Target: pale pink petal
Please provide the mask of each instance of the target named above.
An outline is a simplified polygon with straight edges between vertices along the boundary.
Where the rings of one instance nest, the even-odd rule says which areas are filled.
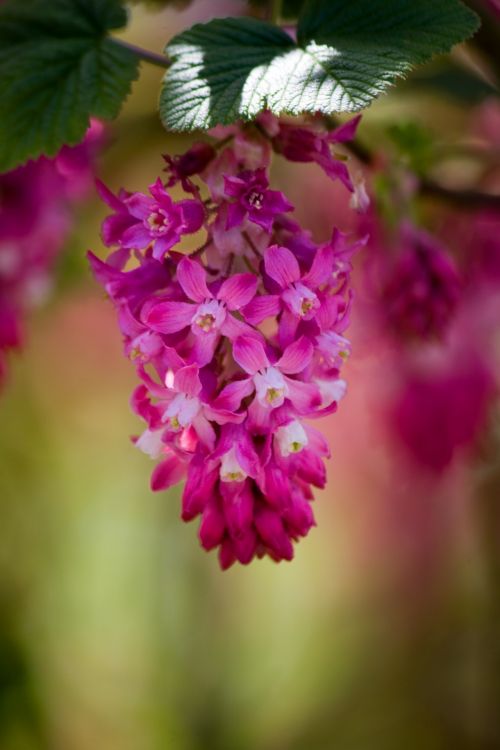
[[[171,454],[166,459],[156,466],[151,477],[151,490],[156,491],[166,489],[178,483],[184,478],[186,471],[186,464],[175,455]]]
[[[199,368],[195,363],[181,368],[174,374],[174,390],[179,393],[183,393],[191,397],[198,396],[202,388],[199,376]]]
[[[222,334],[232,340],[244,335],[256,338],[259,338],[260,334],[253,329],[246,323],[236,318],[232,315],[228,313],[220,329]]]
[[[177,267],[177,278],[185,294],[191,299],[197,302],[202,302],[213,297],[208,288],[206,282],[206,276],[205,271],[201,264],[185,256],[179,263]]]
[[[234,412],[240,409],[241,401],[252,393],[254,389],[253,381],[249,378],[235,381],[225,386],[210,406],[213,411]]]
[[[156,331],[166,334],[177,332],[190,324],[195,310],[195,306],[187,303],[176,301],[164,301],[150,306],[142,317],[144,324]]]
[[[249,303],[255,295],[258,281],[255,275],[248,273],[236,274],[224,281],[216,298],[225,302],[229,310],[238,310]]]
[[[189,362],[198,364],[200,368],[205,366],[210,363],[214,355],[215,349],[220,336],[217,332],[196,336],[194,345],[189,357]]]
[[[330,280],[332,275],[334,258],[334,248],[330,245],[326,245],[319,248],[315,254],[311,267],[307,274],[302,279],[303,283],[310,287],[311,289],[315,289]]]
[[[256,297],[247,305],[241,311],[247,322],[253,325],[257,325],[267,318],[277,316],[281,308],[280,297],[277,295],[262,295],[257,297]]]
[[[268,248],[265,253],[264,260],[265,268],[268,275],[284,289],[294,282],[299,280],[301,275],[299,265],[296,258],[291,251],[286,248],[275,245]]]
[[[317,408],[321,405],[321,395],[319,389],[313,384],[300,381],[294,380],[285,376],[285,380],[288,387],[288,398],[299,413],[306,415]]]
[[[233,342],[233,357],[243,370],[252,375],[260,370],[264,369],[270,365],[269,360],[266,354],[263,346],[259,341],[254,338],[246,336],[240,336]]]
[[[215,431],[206,417],[202,412],[199,412],[193,420],[192,424],[200,440],[209,450],[213,450],[215,444],[216,436]]]
[[[282,356],[276,365],[282,372],[289,374],[295,374],[304,370],[311,361],[313,353],[313,346],[310,340],[306,336],[301,336],[298,340],[287,346]]]

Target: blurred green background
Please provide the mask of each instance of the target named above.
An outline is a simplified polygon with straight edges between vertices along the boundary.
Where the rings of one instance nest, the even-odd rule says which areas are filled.
[[[200,550],[194,526],[180,523],[179,490],[152,495],[148,487],[152,465],[127,439],[142,428],[127,406],[136,379],[123,355],[113,310],[87,272],[84,254],[88,247],[104,252],[97,235],[105,210],[94,197],[80,212],[71,245],[60,269],[60,290],[51,303],[29,321],[29,344],[12,362],[10,381],[0,400],[0,750],[420,750],[500,748],[499,593],[499,524],[500,472],[494,424],[474,460],[459,460],[439,479],[408,468],[385,433],[378,406],[380,363],[376,350],[355,349],[362,320],[352,330],[355,353],[346,371],[351,389],[338,414],[323,424],[332,446],[328,488],[316,497],[317,528],[298,546],[294,563],[276,565],[267,559],[221,574],[215,557]],[[98,172],[112,188],[141,189],[154,180],[162,167],[161,152],[180,152],[189,141],[167,136],[159,124],[154,110],[161,70],[146,67],[114,129]],[[367,115],[367,125],[415,115],[453,132],[461,129],[470,105],[415,92],[416,86],[377,103]],[[196,20],[243,10],[243,3],[200,0],[188,10],[153,14],[137,8],[126,37],[158,51],[169,36]],[[329,234],[337,191],[312,168],[302,167],[300,182],[279,163],[275,175],[298,206],[298,215],[320,238]]]

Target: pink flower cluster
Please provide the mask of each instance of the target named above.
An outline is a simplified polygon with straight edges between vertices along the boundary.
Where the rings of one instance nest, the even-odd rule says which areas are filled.
[[[72,205],[84,196],[92,184],[92,166],[96,151],[102,142],[103,126],[96,120],[91,126],[84,141],[77,147],[64,147],[55,159],[41,158],[11,172],[0,175],[0,385],[5,375],[7,351],[21,346],[23,337],[23,318],[28,311],[45,299],[51,288],[54,263],[65,243],[72,225]]]
[[[346,167],[325,147],[327,136],[305,128],[293,128],[265,115],[256,126],[235,126],[217,133],[222,139],[214,145],[196,144],[181,157],[167,157],[167,179],[154,182],[148,194],[121,192],[116,196],[99,183],[100,195],[113,211],[103,224],[103,241],[113,249],[106,262],[89,253],[92,270],[117,308],[126,354],[135,364],[141,383],[132,395],[132,408],[146,422],[146,430],[134,441],[140,449],[159,461],[150,479],[153,490],[166,489],[186,477],[181,514],[185,522],[200,516],[199,538],[204,549],[219,548],[220,564],[224,570],[237,561],[243,564],[267,554],[276,561],[293,559],[293,541],[305,536],[314,524],[312,486],[324,488],[326,476],[323,459],[330,454],[324,437],[306,421],[334,412],[347,387],[339,372],[351,349],[344,334],[349,322],[351,257],[357,246],[336,230],[330,242],[319,246],[289,215],[294,208],[283,193],[270,188],[269,173],[272,148],[299,161],[320,160],[332,177],[340,178],[352,192]],[[177,251],[187,235],[200,235],[199,247],[189,254]],[[175,201],[170,190],[176,185],[187,196]],[[358,119],[348,127],[352,138]]]

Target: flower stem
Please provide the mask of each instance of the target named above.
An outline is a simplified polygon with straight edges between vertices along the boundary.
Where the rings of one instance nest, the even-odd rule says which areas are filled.
[[[165,55],[156,53],[125,41],[112,36],[113,43],[131,52],[144,61],[159,67],[168,68],[171,63],[170,59]]]
[[[270,0],[270,21],[274,24],[279,25],[281,19],[282,13],[282,0]]]

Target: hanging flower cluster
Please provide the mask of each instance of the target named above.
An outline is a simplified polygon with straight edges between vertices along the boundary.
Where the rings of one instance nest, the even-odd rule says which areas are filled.
[[[41,158],[13,171],[0,175],[0,385],[5,375],[7,351],[21,346],[23,337],[23,320],[26,312],[44,300],[51,289],[54,263],[66,241],[72,225],[72,205],[84,197],[92,183],[92,165],[103,138],[103,125],[95,120],[88,131],[85,140],[76,147],[63,147],[55,159]]]
[[[270,188],[269,171],[272,149],[295,161],[314,161],[354,193],[345,162],[332,152],[331,144],[353,137],[359,118],[331,133],[285,124],[265,114],[256,125],[236,126],[218,132],[216,145],[196,144],[182,157],[166,157],[166,180],[157,179],[146,194],[121,191],[117,196],[99,183],[100,195],[113,211],[103,224],[102,240],[112,251],[106,263],[89,253],[93,272],[117,308],[126,354],[134,363],[141,382],[132,396],[132,408],[146,422],[146,429],[135,441],[140,449],[159,461],[150,480],[153,490],[166,489],[186,477],[181,514],[185,522],[201,515],[199,534],[204,549],[218,548],[222,569],[267,554],[276,561],[293,559],[293,542],[306,535],[314,524],[312,487],[325,487],[324,458],[329,455],[327,441],[307,420],[334,412],[347,387],[340,370],[351,349],[344,333],[349,323],[351,256],[358,246],[336,229],[330,242],[318,246],[290,215],[294,208],[283,193]],[[185,235],[203,233],[199,248],[189,255],[177,251]],[[180,185],[186,197],[174,201],[169,189]]]

